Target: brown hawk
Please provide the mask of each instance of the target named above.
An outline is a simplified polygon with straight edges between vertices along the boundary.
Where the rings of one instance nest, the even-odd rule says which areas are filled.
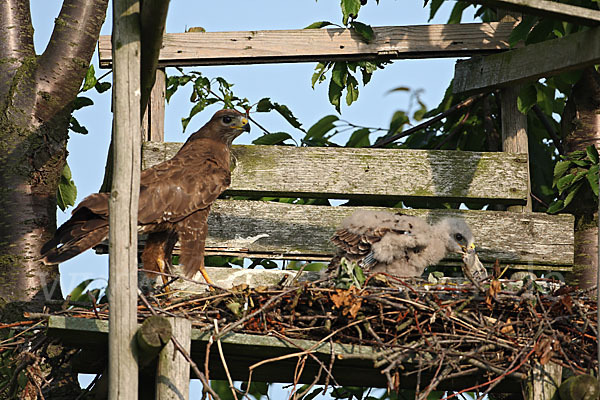
[[[138,220],[138,232],[149,235],[141,257],[145,269],[162,272],[166,264],[170,266],[172,249],[178,239],[181,247],[179,262],[186,276],[191,277],[199,270],[208,283],[212,283],[204,268],[204,246],[207,233],[207,219],[211,205],[230,184],[230,152],[232,141],[243,132],[250,130],[248,120],[239,112],[227,109],[218,111],[199,131],[192,134],[173,158],[142,171],[140,181]],[[87,197],[73,210],[71,218],[58,228],[53,238],[42,247],[41,258],[47,265],[65,261],[96,245],[108,237],[108,203],[109,193],[95,193]]]
[[[383,272],[400,276],[420,276],[427,266],[435,265],[451,252],[461,254],[474,250],[473,236],[469,227],[463,220],[455,218],[447,218],[431,225],[421,218],[398,213],[394,214],[383,211],[361,210],[344,219],[331,239],[338,249],[337,255],[332,259],[330,270],[336,269],[342,257],[357,262],[360,266],[373,272]]]

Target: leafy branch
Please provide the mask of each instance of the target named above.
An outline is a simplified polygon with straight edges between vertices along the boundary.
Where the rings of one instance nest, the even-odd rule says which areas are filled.
[[[593,193],[597,202],[599,187],[598,181],[599,159],[598,150],[592,145],[585,148],[587,149],[572,152],[565,156],[561,156],[562,160],[556,163],[554,170],[554,174],[553,187],[557,187],[560,198],[552,202],[547,211],[549,213],[553,214],[563,210],[572,202],[576,195],[583,187],[588,186]]]

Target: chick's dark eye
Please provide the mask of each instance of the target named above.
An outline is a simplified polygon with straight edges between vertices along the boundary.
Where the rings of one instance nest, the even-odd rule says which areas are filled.
[[[463,241],[464,237],[460,233],[456,233],[458,234],[455,234],[455,239],[459,242]]]
[[[222,121],[226,124],[230,124],[232,121],[233,120],[232,117],[228,116],[224,116],[222,119]]]

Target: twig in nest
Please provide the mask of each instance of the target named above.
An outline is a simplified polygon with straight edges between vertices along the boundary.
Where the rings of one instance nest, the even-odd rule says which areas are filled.
[[[508,375],[516,371],[522,367],[528,360],[530,356],[534,353],[535,349],[532,349],[524,358],[522,362],[514,368],[506,373],[495,378],[487,382],[470,387],[454,393],[453,394],[443,398],[442,400],[448,400],[460,394],[478,389],[483,386],[490,385],[498,381]]]
[[[237,400],[236,388],[234,387],[232,379],[225,359],[219,335],[219,331],[218,324],[216,319],[213,319],[214,323],[215,335],[216,338],[218,351],[225,371],[229,384],[229,386],[235,400]]]

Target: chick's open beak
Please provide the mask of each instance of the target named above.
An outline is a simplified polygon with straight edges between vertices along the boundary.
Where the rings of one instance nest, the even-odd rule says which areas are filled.
[[[463,250],[465,254],[472,254],[476,253],[476,247],[474,243],[472,243],[467,246],[468,247],[463,247]]]

